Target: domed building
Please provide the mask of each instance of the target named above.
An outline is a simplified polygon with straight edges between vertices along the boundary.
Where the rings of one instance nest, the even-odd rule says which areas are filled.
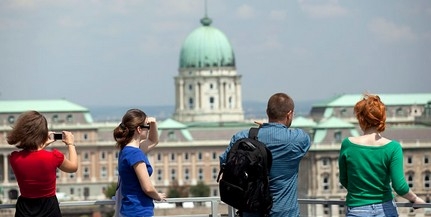
[[[241,76],[237,74],[235,63],[235,58],[233,49],[228,39],[223,32],[211,26],[212,20],[206,16],[200,20],[202,25],[190,33],[182,44],[179,63],[179,74],[175,78],[175,87],[176,95],[175,112],[173,118],[180,122],[236,122],[244,120],[244,113],[242,108],[241,89]]]

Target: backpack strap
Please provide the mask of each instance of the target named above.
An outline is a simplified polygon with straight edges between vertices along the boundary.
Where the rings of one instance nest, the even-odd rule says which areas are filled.
[[[267,161],[266,165],[268,169],[268,173],[269,172],[272,166],[272,154],[268,148],[266,147],[265,146],[265,150],[261,150],[266,157],[268,161]],[[258,140],[258,132],[260,128],[255,127],[251,127],[249,131],[249,138],[251,138],[257,140]]]
[[[249,138],[251,138],[257,140],[258,140],[258,136],[257,138],[258,132],[260,128],[252,127],[251,129],[250,127],[249,134]]]

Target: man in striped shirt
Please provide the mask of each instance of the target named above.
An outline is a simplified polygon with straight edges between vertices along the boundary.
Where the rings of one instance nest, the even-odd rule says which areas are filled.
[[[270,217],[296,217],[300,216],[299,207],[297,200],[297,187],[298,173],[300,161],[310,148],[311,144],[309,135],[301,129],[293,129],[289,128],[292,122],[294,115],[294,103],[291,97],[284,93],[276,93],[269,98],[266,111],[268,118],[268,123],[264,123],[260,124],[260,129],[258,133],[258,140],[267,145],[272,154],[273,161],[269,177],[270,183],[270,188],[273,198],[273,206],[270,213]],[[227,154],[234,143],[238,140],[242,138],[248,137],[249,128],[237,133],[232,137],[229,145],[225,151],[220,157],[220,164],[226,163]],[[261,217],[261,213],[249,213],[243,212],[242,217]]]

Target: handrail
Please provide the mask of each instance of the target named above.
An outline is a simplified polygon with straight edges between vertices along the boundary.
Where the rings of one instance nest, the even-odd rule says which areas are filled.
[[[211,202],[211,213],[202,215],[193,215],[196,216],[219,216],[218,209],[218,204],[222,203],[219,197],[192,197],[190,198],[170,198],[166,199],[166,203],[192,202]],[[115,200],[96,200],[94,201],[68,201],[60,202],[60,207],[68,207],[85,206],[96,205],[100,206],[107,205],[115,205]],[[298,204],[312,204],[331,205],[335,205],[344,206],[346,201],[342,200],[337,200],[315,199],[298,199]],[[409,202],[396,202],[397,207],[427,208],[431,208],[431,203],[419,204],[413,204]],[[15,204],[0,204],[0,209],[15,209]],[[235,212],[234,208],[228,206],[228,213],[223,215],[224,216],[233,217]],[[175,215],[176,217],[180,217],[182,215]]]

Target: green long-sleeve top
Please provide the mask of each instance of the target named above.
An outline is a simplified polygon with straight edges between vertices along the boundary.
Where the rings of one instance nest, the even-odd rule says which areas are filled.
[[[392,187],[398,195],[403,195],[409,192],[409,187],[404,177],[403,160],[402,148],[399,142],[393,141],[381,146],[367,146],[354,144],[347,138],[342,141],[339,159],[339,178],[340,182],[347,190],[346,205],[352,207],[367,205],[385,202],[393,199],[391,184],[392,181]]]

